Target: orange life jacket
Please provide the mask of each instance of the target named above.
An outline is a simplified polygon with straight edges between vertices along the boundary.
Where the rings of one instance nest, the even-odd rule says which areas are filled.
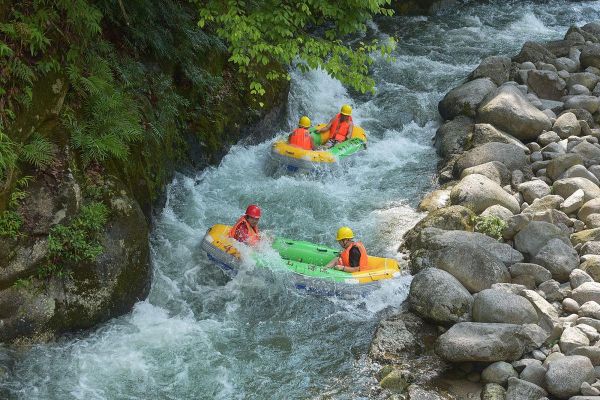
[[[359,270],[363,270],[368,268],[368,257],[367,252],[364,246],[361,242],[354,242],[343,251],[340,256],[341,265],[345,266],[350,267],[350,251],[355,245],[359,249],[361,254],[359,264]]]
[[[236,223],[231,229],[229,233],[229,237],[233,238],[241,242],[244,242],[250,245],[256,244],[259,240],[259,232],[258,227],[254,228],[248,222],[245,215],[240,217]],[[243,231],[244,229],[239,229],[245,224],[245,235]],[[238,229],[240,232],[238,234]]]
[[[289,138],[289,144],[304,149],[308,150],[312,150],[312,140],[310,135],[308,129],[300,127],[293,131]]]
[[[352,117],[349,115],[347,120],[342,122],[341,119],[342,114],[338,113],[332,121],[330,129],[330,138],[338,142],[342,142],[346,140],[349,131],[350,125],[352,122]]]

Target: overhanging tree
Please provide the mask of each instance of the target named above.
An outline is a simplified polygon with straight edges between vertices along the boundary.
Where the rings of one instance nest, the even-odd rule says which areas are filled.
[[[343,2],[332,0],[261,0],[257,1],[231,0],[192,0],[199,9],[199,26],[204,29],[211,29],[228,44],[228,49],[231,54],[229,61],[235,64],[240,72],[249,77],[251,93],[261,95],[265,93],[264,85],[267,80],[289,79],[288,73],[279,67],[294,64],[303,71],[320,67],[344,84],[364,93],[373,90],[374,82],[369,76],[369,67],[373,62],[372,53],[377,51],[388,57],[394,47],[393,38],[384,43],[373,40],[350,45],[345,40],[351,35],[366,31],[368,21],[376,15],[392,16],[393,10],[387,7],[392,0],[348,0]]]

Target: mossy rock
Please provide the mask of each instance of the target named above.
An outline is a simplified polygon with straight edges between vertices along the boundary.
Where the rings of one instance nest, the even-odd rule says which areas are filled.
[[[446,230],[460,230],[473,232],[474,227],[475,214],[469,209],[463,206],[455,205],[433,211],[420,221],[410,230],[404,236],[404,247],[412,251],[416,249],[419,245],[419,237],[422,230],[426,228],[433,227]]]
[[[405,373],[402,370],[394,369],[384,376],[380,382],[380,386],[385,389],[395,392],[404,392],[410,383],[409,383]]]

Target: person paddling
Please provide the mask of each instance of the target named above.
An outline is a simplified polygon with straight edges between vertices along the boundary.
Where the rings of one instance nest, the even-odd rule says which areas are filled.
[[[345,141],[352,137],[353,130],[352,111],[352,107],[345,103],[341,108],[340,112],[324,127],[318,130],[319,133],[325,132],[329,130],[330,134],[326,146],[330,147],[338,143]]]
[[[308,150],[314,150],[315,146],[312,138],[309,132],[309,129],[311,125],[310,119],[306,116],[302,116],[299,121],[298,128],[294,130],[288,139],[289,144],[293,146]]]
[[[327,264],[326,268],[333,268],[341,271],[350,272],[357,272],[368,268],[368,257],[367,252],[363,244],[359,241],[353,241],[354,235],[352,230],[348,227],[341,227],[337,232],[336,239],[342,248],[344,248],[339,258],[335,258]]]
[[[261,216],[261,209],[256,205],[249,205],[246,210],[245,214],[239,218],[235,225],[231,229],[228,236],[238,241],[250,245],[256,245],[259,241],[259,234],[258,223]]]

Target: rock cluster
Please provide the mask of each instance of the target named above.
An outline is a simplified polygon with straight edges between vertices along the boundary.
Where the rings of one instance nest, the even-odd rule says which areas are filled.
[[[439,105],[440,114],[447,120],[436,133],[435,146],[442,159],[439,178],[444,187],[425,197],[421,208],[431,213],[406,235],[405,247],[410,253],[410,266],[414,276],[408,299],[410,310],[443,332],[435,341],[435,354],[457,368],[467,362],[479,367],[469,379],[483,383],[482,398],[507,399],[587,399],[600,394],[600,219],[600,23],[590,23],[580,28],[572,27],[563,40],[541,44],[528,42],[514,59],[498,56],[485,59],[464,84],[450,91]],[[495,216],[503,221],[502,241],[473,231],[473,225],[465,222],[473,216]]]

